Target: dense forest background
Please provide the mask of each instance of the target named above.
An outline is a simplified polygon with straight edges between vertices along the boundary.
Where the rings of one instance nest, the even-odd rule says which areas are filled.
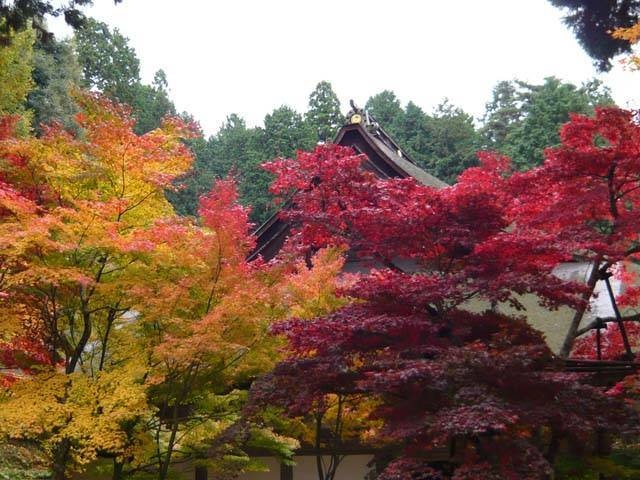
[[[569,112],[591,113],[595,106],[613,104],[608,88],[597,80],[588,80],[579,86],[551,77],[537,85],[515,79],[500,81],[495,87],[481,118],[476,118],[445,99],[438,105],[427,110],[411,101],[403,103],[391,89],[380,92],[366,100],[365,108],[411,156],[417,164],[447,182],[454,183],[459,173],[476,163],[476,152],[485,148],[511,156],[518,168],[527,169],[541,162],[544,148],[559,144],[558,127],[569,119]],[[4,49],[0,61],[23,63],[23,69],[0,69],[0,76],[10,72],[30,75],[26,106],[34,130],[41,134],[42,125],[56,120],[73,130],[76,108],[72,94],[74,87],[89,87],[131,106],[138,134],[157,128],[165,115],[178,113],[170,97],[169,81],[162,70],[157,71],[151,84],[143,83],[140,76],[140,60],[126,38],[116,29],[112,30],[105,24],[89,18],[70,40],[39,37],[28,30],[19,35],[11,47]],[[262,163],[276,157],[291,157],[299,149],[308,149],[320,141],[331,141],[343,121],[343,108],[329,81],[320,81],[309,97],[307,112],[298,112],[284,104],[266,114],[262,125],[250,127],[237,113],[231,113],[215,134],[189,141],[197,160],[193,170],[178,182],[177,190],[166,193],[179,214],[195,215],[198,197],[209,190],[213,179],[232,176],[238,181],[242,203],[252,206],[251,219],[257,224],[265,220],[275,209],[268,191],[270,175],[261,168]],[[0,99],[2,113],[13,113],[25,108],[20,99]],[[5,78],[2,82],[25,83],[25,79]],[[179,114],[189,121],[198,121],[186,111]],[[31,55],[20,54],[30,45]]]

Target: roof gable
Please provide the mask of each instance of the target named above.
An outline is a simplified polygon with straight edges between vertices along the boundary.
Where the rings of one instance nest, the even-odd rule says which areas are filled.
[[[340,129],[334,141],[338,145],[351,147],[357,152],[367,155],[367,160],[363,166],[381,178],[413,178],[423,185],[438,188],[444,188],[448,184],[423,170],[400,148],[372,117],[355,107],[348,115],[349,122]],[[290,226],[287,222],[279,219],[279,210],[269,218],[255,231],[256,239],[256,247],[247,259],[252,260],[261,255],[265,260],[269,260],[276,256],[282,247],[290,232]]]
[[[334,142],[339,145],[352,147],[359,153],[367,154],[368,160],[365,166],[382,178],[406,178],[411,177],[424,185],[439,188],[447,186],[445,182],[428,173],[418,166],[391,138],[384,130],[375,123],[364,124],[361,122],[344,125],[339,131]]]

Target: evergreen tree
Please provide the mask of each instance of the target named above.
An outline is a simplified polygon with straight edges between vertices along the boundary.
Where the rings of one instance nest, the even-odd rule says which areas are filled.
[[[181,215],[192,216],[196,216],[197,212],[198,199],[209,191],[215,179],[221,178],[225,175],[217,175],[215,169],[215,157],[213,151],[213,138],[208,138],[200,137],[187,140],[186,143],[194,155],[194,162],[191,170],[175,182],[175,189],[169,190],[166,193],[167,198],[171,203],[176,212]]]
[[[309,97],[309,109],[306,114],[306,120],[313,133],[317,133],[317,140],[326,142],[332,140],[340,127],[344,122],[344,117],[341,112],[340,102],[330,83],[326,81],[320,81]]]
[[[142,134],[159,127],[164,116],[175,114],[175,108],[168,96],[168,84],[165,72],[160,69],[155,75],[152,85],[142,84],[140,78],[140,63],[134,49],[128,45],[129,40],[116,29],[110,30],[106,24],[89,18],[85,26],[76,32],[76,40],[78,57],[86,84],[132,107],[132,115],[136,120],[136,133]]]
[[[555,7],[562,8],[565,13],[564,20],[565,24],[572,29],[578,41],[593,60],[598,70],[608,70],[612,67],[610,60],[617,54],[630,51],[630,45],[627,41],[615,38],[610,33],[617,28],[630,27],[639,21],[640,15],[640,1],[636,0],[549,0]]]
[[[397,118],[403,115],[403,111],[401,107],[400,102],[393,91],[385,90],[367,99],[365,106],[365,110],[373,116],[380,124],[385,129],[396,121],[398,121]]]
[[[476,153],[480,146],[480,139],[471,116],[445,99],[441,104],[437,106],[431,115],[427,114],[415,103],[409,102],[402,113],[396,116],[392,124],[388,126],[382,125],[397,141],[407,152],[416,163],[428,172],[449,183],[454,183],[457,177],[464,169],[476,164]]]
[[[476,154],[480,147],[480,138],[475,128],[473,117],[454,105],[446,99],[437,106],[432,115],[426,117],[427,146],[423,154],[429,159],[424,167],[428,171],[444,181],[451,183],[455,182],[459,174],[468,168],[477,164]]]
[[[212,162],[209,166],[209,173],[217,177],[224,177],[231,176],[237,180],[240,197],[240,201],[245,205],[251,206],[251,220],[258,224],[265,220],[272,212],[271,205],[271,197],[268,191],[270,175],[261,168],[262,162],[267,161],[273,155],[264,153],[264,130],[257,128],[247,128],[244,120],[236,114],[231,114],[227,119],[225,123],[214,138],[210,140],[212,144],[213,157]]]
[[[267,156],[266,160],[276,157],[289,157],[294,156],[297,150],[311,148],[315,143],[313,134],[303,120],[303,116],[289,107],[284,105],[273,110],[273,112],[265,116],[264,122],[263,148],[261,151]]]
[[[596,106],[613,104],[609,90],[596,80],[584,84],[580,87],[562,81],[554,77],[549,77],[540,85],[535,85],[516,80],[511,82],[501,82],[494,91],[494,99],[488,105],[484,120],[485,124],[482,130],[485,147],[510,156],[517,167],[521,169],[527,169],[542,162],[544,149],[559,144],[560,140],[558,132],[560,126],[568,121],[570,113],[591,114]]]
[[[89,18],[83,27],[76,32],[75,37],[77,52],[87,86],[97,89],[125,103],[132,104],[135,97],[135,88],[140,82],[140,63],[135,51],[128,43],[128,38],[123,36],[117,29],[110,30],[106,24]]]
[[[0,44],[7,45],[12,41],[13,32],[22,30],[29,25],[33,27],[39,39],[49,41],[53,36],[48,30],[46,23],[46,16],[57,17],[62,15],[67,24],[76,29],[85,25],[86,17],[77,7],[92,4],[94,0],[74,0],[70,2],[55,2],[51,0],[21,0],[17,1],[7,0],[0,0],[0,37]],[[113,0],[117,4],[123,0]]]
[[[515,82],[511,81],[501,81],[494,87],[492,95],[492,100],[486,104],[481,133],[486,148],[495,149],[504,144],[506,138],[520,121],[523,115]]]
[[[388,125],[380,125],[390,133],[402,148],[421,166],[426,167],[429,163],[428,153],[429,133],[427,130],[427,115],[418,105],[410,101],[406,106],[404,111],[401,115],[397,115],[392,123]]]
[[[134,95],[131,106],[133,110],[133,114],[136,119],[136,133],[145,133],[159,127],[163,118],[168,115],[174,115],[176,112],[175,106],[168,96],[168,86],[166,75],[163,70],[158,70],[155,75],[152,85],[136,84],[133,89]]]
[[[79,63],[70,42],[53,40],[46,42],[38,41],[35,46],[33,79],[35,84],[34,88],[29,94],[27,100],[27,106],[34,114],[33,122],[37,132],[40,132],[40,125],[50,123],[54,121],[61,123],[66,129],[74,129],[76,125],[74,117],[77,111],[78,107],[71,94],[74,89],[78,89],[82,84],[82,75]]]

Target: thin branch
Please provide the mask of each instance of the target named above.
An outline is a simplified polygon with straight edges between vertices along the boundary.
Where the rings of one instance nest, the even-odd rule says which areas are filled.
[[[592,321],[584,327],[580,329],[576,332],[576,337],[580,336],[607,323],[617,322],[619,320],[615,317],[598,317]],[[629,322],[633,321],[635,322],[640,321],[640,313],[620,318],[624,322]]]

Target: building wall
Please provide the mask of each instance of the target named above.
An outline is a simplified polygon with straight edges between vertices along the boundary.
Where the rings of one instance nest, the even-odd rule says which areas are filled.
[[[370,455],[349,455],[344,458],[340,464],[336,472],[335,480],[364,480],[370,469],[368,465],[374,458]],[[297,463],[292,469],[292,476],[288,480],[318,480],[315,456],[296,456],[293,460]],[[241,475],[238,480],[281,480],[279,462],[273,458],[265,458],[264,462],[270,470],[267,472],[252,472]],[[328,457],[324,462],[328,462]]]

